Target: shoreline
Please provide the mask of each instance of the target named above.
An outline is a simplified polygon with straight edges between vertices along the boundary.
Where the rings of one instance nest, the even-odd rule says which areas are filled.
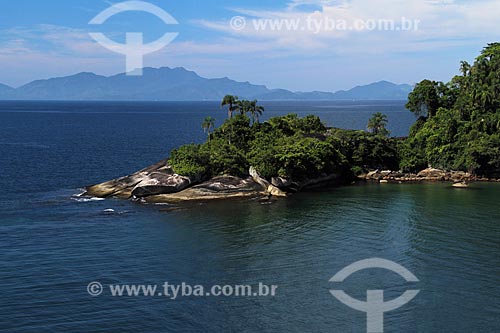
[[[365,181],[369,181],[383,183],[410,183],[433,182],[463,183],[484,182],[492,182],[490,183],[500,182],[500,179],[496,178],[491,178],[479,177],[463,171],[449,171],[432,168],[428,168],[417,173],[404,173],[399,171],[383,170],[385,171],[376,170],[363,174],[357,176],[358,180]]]
[[[207,202],[240,199],[256,199],[265,201],[275,198],[283,198],[296,193],[301,193],[320,188],[347,186],[354,184],[373,183],[385,184],[422,183],[450,183],[459,188],[467,188],[469,183],[478,182],[500,183],[500,179],[478,177],[465,172],[458,171],[446,171],[438,169],[428,168],[416,174],[386,170],[382,171],[376,170],[358,176],[353,179],[345,179],[337,175],[324,175],[323,177],[296,182],[275,178],[270,182],[260,176],[255,168],[250,168],[248,177],[244,179],[228,175],[214,177],[204,181],[183,176],[174,173],[167,160],[163,160],[129,175],[98,184],[86,187],[83,196],[89,196],[99,198],[114,198],[123,199],[145,204],[178,204],[196,202]]]

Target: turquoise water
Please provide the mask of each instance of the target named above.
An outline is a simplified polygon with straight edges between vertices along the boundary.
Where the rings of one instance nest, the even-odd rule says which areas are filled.
[[[192,206],[185,210],[166,212],[164,206],[143,206],[120,200],[86,201],[73,197],[81,186],[130,172],[164,157],[173,146],[203,137],[192,125],[204,112],[193,112],[181,117],[172,112],[173,105],[165,105],[165,113],[152,112],[148,114],[130,111],[138,106],[119,104],[115,109],[108,105],[81,106],[95,112],[75,111],[75,104],[37,105],[45,112],[28,112],[33,106],[19,106],[15,113],[11,104],[0,107],[0,165],[2,172],[0,202],[0,332],[170,332],[189,331],[216,332],[226,331],[243,332],[366,332],[366,315],[345,306],[330,294],[328,290],[341,288],[354,297],[363,300],[367,289],[384,289],[387,301],[410,289],[420,289],[418,296],[403,307],[385,314],[385,332],[500,332],[500,210],[498,206],[500,184],[475,184],[468,190],[453,189],[447,184],[394,184],[351,186],[301,194],[265,204],[254,201],[227,202]],[[93,297],[87,293],[87,285],[93,281],[108,284],[179,284],[183,282],[193,285],[258,284],[278,285],[276,297],[183,297],[173,300],[163,297],[113,297],[106,288],[101,296]],[[419,283],[408,283],[394,273],[379,268],[355,273],[340,285],[328,282],[330,278],[344,267],[356,261],[373,257],[388,259],[403,265],[418,277]]]

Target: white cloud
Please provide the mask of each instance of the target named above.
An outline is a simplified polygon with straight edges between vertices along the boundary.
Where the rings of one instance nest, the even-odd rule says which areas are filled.
[[[455,1],[451,0],[292,0],[280,10],[263,10],[244,8],[233,8],[234,15],[246,16],[247,28],[237,32],[229,26],[229,19],[212,21],[200,20],[192,22],[195,26],[212,31],[208,38],[187,40],[181,33],[180,38],[161,51],[145,56],[145,66],[184,66],[209,77],[218,76],[229,76],[236,79],[268,84],[273,87],[307,90],[319,89],[334,90],[380,79],[388,79],[401,82],[415,82],[423,75],[436,75],[435,79],[447,79],[463,58],[463,53],[454,55],[449,51],[469,45],[467,56],[472,56],[479,51],[480,45],[497,40],[499,36],[500,22],[497,18],[500,8],[500,0]],[[111,74],[125,71],[125,57],[104,49],[90,37],[86,29],[77,29],[52,25],[39,25],[27,28],[18,27],[0,31],[0,69],[6,82],[15,85],[37,78],[71,74],[80,71],[92,71],[102,74]],[[404,17],[421,21],[418,31],[331,31],[322,28],[318,31],[266,29],[257,32],[252,25],[252,19],[273,19],[300,20],[303,24],[308,17],[320,22],[330,19],[352,21],[358,19],[390,19],[399,20]],[[428,70],[428,62],[436,62],[435,57],[442,57],[440,64]]]
[[[0,31],[0,72],[2,72],[2,82],[14,86],[18,86],[34,79],[68,75],[83,71],[92,71],[109,74],[124,71],[124,58],[103,48],[92,40],[86,31],[67,27],[43,24],[32,27],[16,27]]]
[[[201,26],[237,37],[243,45],[247,41],[260,42],[274,49],[288,48],[290,52],[316,51],[338,53],[349,52],[356,53],[362,48],[363,52],[398,51],[412,51],[434,49],[458,44],[465,45],[473,41],[497,38],[500,24],[497,17],[500,10],[500,1],[494,0],[459,2],[452,0],[348,0],[340,1],[318,0],[292,0],[286,8],[274,11],[239,8],[234,9],[235,13],[246,17],[246,27],[240,31],[232,28],[229,21],[197,21]],[[336,22],[337,27],[343,28],[338,24],[345,21],[350,28],[358,20],[366,22],[392,19],[398,28],[403,18],[419,25],[417,30],[405,31],[355,30],[344,30],[332,29],[327,22]],[[282,24],[283,29],[273,28],[268,24],[266,29],[262,29],[262,22],[271,21],[278,22],[293,22]],[[320,6],[317,10],[310,10],[301,9],[301,5],[312,5]],[[257,29],[260,23],[261,29]]]
[[[292,0],[288,5],[289,10],[290,9],[294,9],[301,6],[311,5],[320,7],[329,6],[341,4],[345,2],[345,0]]]
[[[87,31],[79,29],[47,24],[41,24],[30,28],[24,27],[17,27],[0,31],[0,54],[31,53],[35,54],[38,53],[68,55],[74,57],[80,58],[92,56],[109,56],[110,52],[104,49],[92,40]],[[20,47],[17,50],[11,45],[15,42]]]

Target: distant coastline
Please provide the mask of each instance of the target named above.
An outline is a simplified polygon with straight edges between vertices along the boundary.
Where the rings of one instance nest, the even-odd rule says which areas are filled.
[[[358,86],[346,91],[328,92],[317,91],[309,92],[294,92],[284,89],[270,89],[263,85],[257,85],[246,82],[240,82],[226,78],[206,79],[184,68],[144,68],[142,76],[128,76],[124,73],[107,77],[86,72],[64,77],[33,81],[16,89],[0,83],[0,100],[95,101],[219,101],[228,93],[242,98],[272,101],[300,101],[329,100],[334,101],[347,100],[404,100],[411,90],[412,86],[405,84],[400,85],[385,81],[381,81],[362,86]]]

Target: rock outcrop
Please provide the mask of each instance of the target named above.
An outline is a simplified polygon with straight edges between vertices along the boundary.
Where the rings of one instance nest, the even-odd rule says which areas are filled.
[[[202,182],[201,176],[192,178],[179,175],[170,167],[167,160],[163,160],[153,165],[138,171],[130,175],[88,187],[84,195],[103,198],[112,197],[127,199],[132,198],[137,201],[149,203],[174,203],[242,198],[255,198],[286,197],[288,193],[328,186],[345,184],[352,179],[345,179],[337,174],[325,175],[317,178],[300,181],[296,181],[279,177],[272,178],[271,182],[263,178],[255,168],[251,167],[249,171],[250,176],[246,179],[230,176],[219,176]],[[465,184],[470,181],[491,181],[487,179],[477,178],[468,173],[462,172],[447,172],[439,169],[429,168],[415,174],[408,174],[398,171],[382,170],[375,170],[363,175],[358,176],[359,179],[384,183],[392,183],[432,181],[448,181]]]
[[[273,177],[271,180],[271,184],[278,188],[283,190],[293,185],[293,183],[291,180],[281,177]]]
[[[162,160],[162,161],[127,176],[115,179],[99,184],[87,187],[84,195],[85,195],[103,198],[111,197],[115,197],[127,199],[131,197],[133,189],[141,182],[151,174],[155,172],[161,172],[167,174],[173,174],[172,170],[168,165],[167,160]]]
[[[383,171],[375,170],[363,175],[358,176],[359,179],[386,183],[389,182],[433,182],[444,181],[459,182],[477,180],[482,180],[472,176],[471,174],[460,171],[448,171],[432,168],[428,168],[421,171],[417,174],[409,173],[404,173],[400,171]]]
[[[428,168],[426,169],[421,171],[416,175],[421,178],[426,178],[430,180],[443,180],[446,176],[446,172],[442,170],[433,168]]]
[[[85,195],[103,198],[112,197],[127,199],[133,197],[144,197],[152,195],[173,193],[181,191],[200,181],[200,178],[191,178],[177,175],[168,164],[168,160],[163,160],[155,164],[132,174],[99,184],[90,186],[86,188]]]
[[[258,171],[253,167],[250,167],[249,173],[252,178],[257,184],[261,185],[264,190],[269,194],[273,196],[282,197],[286,197],[287,195],[286,193],[279,188],[270,183],[266,180],[262,178]]]
[[[175,193],[183,190],[187,188],[192,184],[194,180],[187,177],[182,176],[175,174],[170,174],[162,172],[153,172],[145,177],[142,181],[135,186],[131,193],[135,197],[145,197],[153,195],[166,194]]]
[[[231,176],[219,176],[201,183],[201,177],[193,178],[182,176],[174,173],[167,160],[164,160],[130,175],[88,187],[84,195],[104,198],[113,197],[126,199],[133,198],[141,201],[155,203],[177,203],[183,201],[200,201],[233,198],[266,197],[274,196],[279,197],[286,197],[286,193],[262,178],[254,168],[249,169],[251,176],[245,179]]]
[[[230,176],[219,176],[197,185],[176,193],[155,195],[146,197],[142,199],[144,202],[151,203],[171,203],[173,204],[183,202],[203,201],[242,198],[253,198],[264,197],[268,195],[261,185],[257,183],[250,177],[246,179]]]

